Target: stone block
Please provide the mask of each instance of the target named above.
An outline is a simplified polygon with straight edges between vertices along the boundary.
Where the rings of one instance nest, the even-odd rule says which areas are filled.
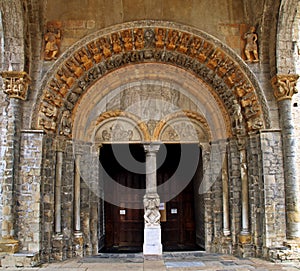
[[[144,229],[144,237],[143,254],[146,255],[162,255],[161,233],[161,230],[159,226],[157,227],[149,227]]]

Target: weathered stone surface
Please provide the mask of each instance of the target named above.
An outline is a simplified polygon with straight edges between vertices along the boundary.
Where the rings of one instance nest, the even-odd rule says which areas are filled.
[[[80,232],[74,231],[74,148],[72,137],[72,116],[92,85],[114,72],[118,74],[121,70],[144,63],[160,63],[162,70],[168,65],[177,67],[205,82],[218,101],[229,131],[227,141],[229,216],[229,236],[223,236],[223,192],[218,159],[219,152],[203,156],[203,161],[209,157],[208,175],[214,182],[205,194],[197,195],[198,206],[197,239],[199,244],[205,244],[206,251],[230,253],[244,257],[265,257],[275,261],[299,260],[298,241],[285,243],[288,225],[292,224],[296,236],[298,219],[294,204],[299,188],[292,185],[298,182],[300,161],[298,155],[299,147],[298,102],[299,94],[292,97],[292,113],[285,122],[280,118],[279,111],[284,112],[290,109],[291,104],[277,105],[269,78],[277,74],[296,74],[294,57],[299,59],[297,50],[299,46],[297,4],[297,0],[235,1],[205,1],[187,0],[183,9],[182,1],[176,0],[169,1],[93,0],[86,6],[79,0],[75,0],[66,5],[59,1],[31,1],[0,0],[1,14],[0,41],[0,70],[26,71],[32,79],[26,101],[21,104],[7,97],[0,90],[0,221],[1,233],[0,249],[5,250],[5,237],[11,238],[25,254],[7,255],[1,259],[1,265],[18,267],[33,266],[40,262],[59,261],[72,257],[96,254],[105,244],[105,212],[101,179],[99,175],[99,153],[81,162],[85,177],[80,180]],[[248,67],[240,57],[244,46],[242,38],[249,22],[256,24],[260,64],[250,63]],[[47,32],[46,23],[53,21],[60,22],[61,35],[59,59],[55,61],[56,56],[44,62],[44,37]],[[61,197],[61,225],[60,234],[56,234],[54,224],[57,218],[55,213],[57,154],[56,142],[60,140],[60,136],[68,138],[62,157],[62,183],[59,193]],[[241,173],[246,173],[248,180],[249,234],[243,239],[240,234],[243,229],[243,202]],[[246,139],[245,157],[241,160],[240,146],[235,134],[243,135]],[[103,89],[111,90],[125,79],[116,75],[111,84],[105,81]],[[37,132],[36,112],[42,112],[44,117],[39,125],[50,133]],[[189,102],[180,97],[180,102],[193,111],[199,101]],[[239,103],[243,118],[236,118],[233,108],[236,99]],[[202,101],[203,113],[211,106],[212,101]],[[290,169],[283,165],[294,161],[296,165]],[[157,28],[164,25],[165,34],[159,34]],[[9,245],[10,253],[16,252],[17,246]],[[241,172],[241,161],[245,163],[246,171]],[[183,80],[182,88],[192,82]],[[115,104],[108,103],[107,108],[114,109]],[[253,114],[263,116],[264,123]],[[129,30],[129,38],[124,35],[125,29]],[[197,37],[206,37],[197,44]],[[196,88],[195,97],[199,94],[201,88]],[[54,80],[45,84],[49,76]],[[142,69],[136,69],[135,73],[142,73]],[[99,37],[104,37],[106,41],[99,41]],[[251,83],[252,89],[248,89],[247,83]],[[90,104],[94,106],[95,101],[91,99]],[[91,147],[83,144],[87,151]]]

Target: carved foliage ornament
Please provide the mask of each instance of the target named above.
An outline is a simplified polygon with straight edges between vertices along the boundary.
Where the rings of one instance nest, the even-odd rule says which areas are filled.
[[[28,86],[31,80],[27,73],[22,71],[21,72],[17,71],[2,71],[4,72],[0,72],[0,76],[1,74],[3,80],[3,84],[2,89],[3,87],[3,92],[6,94],[11,98],[15,98],[23,100],[26,100],[27,96],[28,88]]]
[[[298,75],[294,74],[288,74],[286,75],[282,74],[280,75],[276,75],[272,78],[271,82],[274,90],[274,96],[276,97],[277,101],[279,101],[287,99],[292,99],[292,96],[296,93],[298,93],[298,90],[296,88],[297,81],[299,77]]]
[[[80,95],[102,76],[111,71],[129,63],[156,62],[169,63],[183,68],[194,73],[208,83],[216,92],[222,100],[229,113],[233,111],[234,99],[240,104],[243,117],[243,125],[248,124],[245,128],[249,131],[256,130],[263,126],[262,111],[257,94],[249,80],[229,56],[224,51],[202,37],[193,35],[176,29],[146,27],[142,28],[125,29],[91,41],[73,54],[58,68],[56,74],[48,81],[42,97],[42,104],[49,104],[56,107],[58,113],[52,116],[40,109],[38,116],[38,126],[46,131],[59,132],[64,129],[60,125],[65,122],[60,120],[66,110],[72,112]],[[240,119],[233,119],[234,125],[239,126]]]

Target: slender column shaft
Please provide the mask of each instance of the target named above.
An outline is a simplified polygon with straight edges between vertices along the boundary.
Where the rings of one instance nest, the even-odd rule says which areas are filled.
[[[224,236],[229,236],[230,234],[229,214],[229,201],[228,182],[227,163],[227,156],[225,156],[224,162],[222,170],[222,179],[223,197],[223,232]]]
[[[60,150],[56,152],[56,169],[55,188],[55,232],[58,234],[62,233],[61,232],[61,194],[62,176],[62,172],[63,156],[63,152]]]
[[[75,232],[77,232],[81,231],[80,220],[80,160],[81,156],[80,154],[76,154],[75,161],[75,168],[74,187],[74,228]]]
[[[247,171],[246,156],[246,152],[244,149],[240,151],[240,157],[241,171],[242,191],[242,234],[245,235],[249,234],[249,204],[248,185],[248,176]]]
[[[146,193],[157,193],[157,186],[156,163],[156,152],[147,152],[146,155]]]

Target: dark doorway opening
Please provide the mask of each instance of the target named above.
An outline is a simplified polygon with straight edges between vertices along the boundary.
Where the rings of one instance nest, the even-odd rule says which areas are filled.
[[[190,157],[190,159],[199,159],[198,168],[181,192],[166,202],[162,202],[160,207],[162,216],[161,222],[163,251],[190,250],[199,249],[198,243],[197,232],[201,227],[204,228],[204,217],[195,217],[195,212],[198,212],[199,204],[198,195],[194,192],[198,185],[202,172],[201,151],[199,157]],[[122,207],[122,202],[116,205],[105,201],[104,209],[105,217],[105,245],[102,251],[109,252],[138,252],[142,251],[143,244],[144,224],[144,209],[135,209],[142,203],[143,199],[141,195],[137,195],[131,194],[127,199],[126,206],[130,203],[133,208]],[[106,144],[101,148],[100,155],[100,161],[107,174],[107,178],[111,178],[123,186],[131,187],[137,189],[146,189],[144,170],[131,170],[121,164],[115,156],[115,151],[122,152],[123,148],[128,150],[128,144]],[[157,155],[157,179],[158,185],[168,182],[169,178],[174,175],[179,165],[183,148],[188,151],[200,147],[195,144],[165,144],[160,150]],[[130,155],[141,164],[145,163],[145,153],[142,144],[129,144]],[[164,190],[159,190],[159,194],[164,193],[169,194],[174,192],[174,183],[171,182],[164,186]],[[182,167],[180,176],[185,176],[184,171],[189,168]],[[114,193],[118,196],[118,190]],[[107,180],[104,177],[104,184]]]
[[[113,198],[113,201],[115,204],[105,201],[104,209],[105,217],[105,243],[104,250],[107,252],[138,252],[142,251],[143,242],[144,220],[143,218],[144,210],[138,207],[142,202],[142,196],[130,193],[123,199]],[[122,156],[126,155],[143,164],[145,163],[145,153],[142,145],[138,144],[120,144],[110,145],[106,144],[101,148],[100,157],[100,161],[103,168],[106,172],[104,176],[104,186],[109,183],[109,177],[117,183],[123,186],[135,189],[145,189],[145,177],[144,170],[139,169],[135,170],[131,168],[133,165],[129,160],[125,162]],[[118,191],[118,187],[114,187],[111,192],[115,194],[116,197],[120,197],[120,191]],[[110,191],[110,189],[105,189],[106,191]],[[114,195],[109,196],[113,197]]]

